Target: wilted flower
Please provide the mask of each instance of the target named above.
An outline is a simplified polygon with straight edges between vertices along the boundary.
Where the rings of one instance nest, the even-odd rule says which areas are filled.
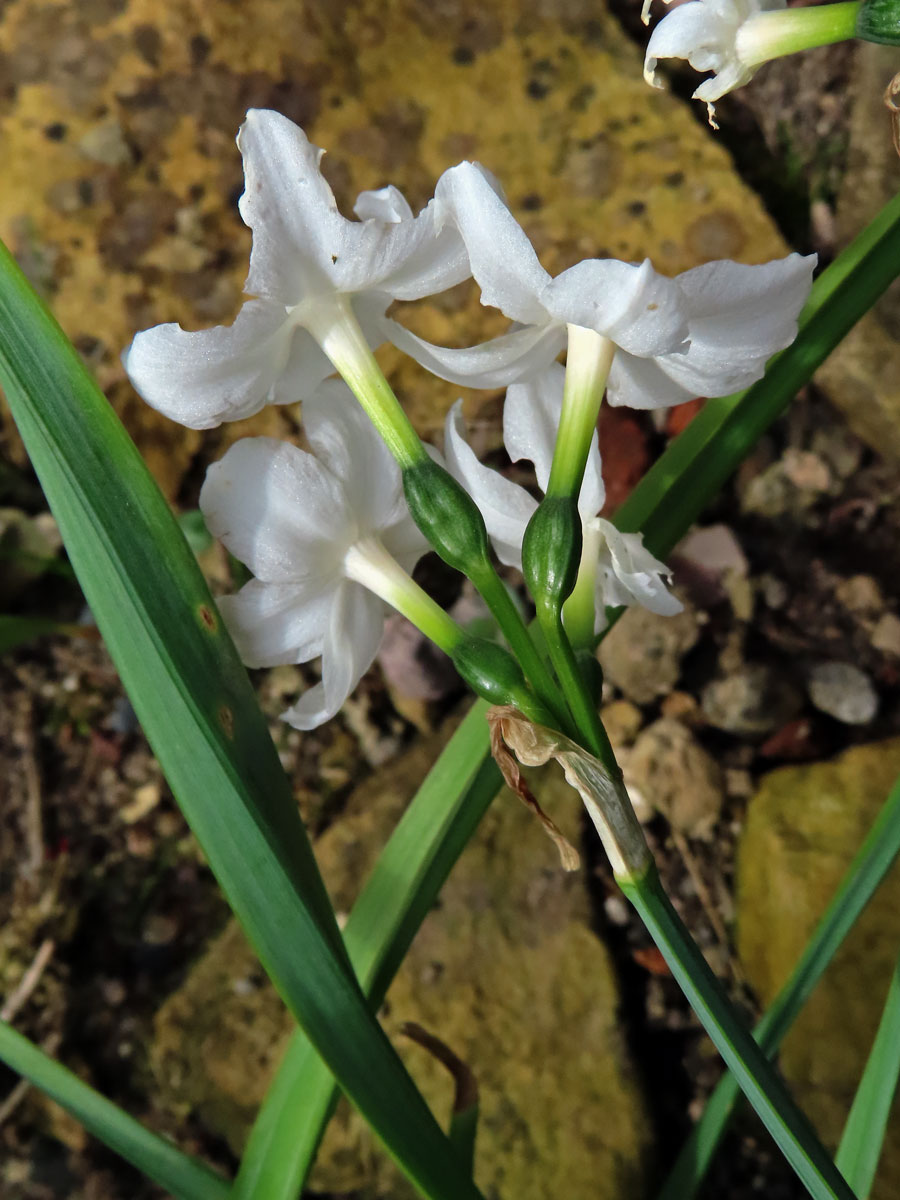
[[[304,662],[322,656],[322,681],[304,693],[282,717],[298,729],[314,729],[336,713],[374,659],[382,637],[386,601],[409,615],[411,606],[431,604],[406,574],[429,547],[411,519],[403,496],[399,469],[364,413],[341,381],[326,381],[304,405],[304,427],[314,455],[272,437],[239,440],[208,473],[199,501],[209,529],[256,576],[237,593],[218,602],[245,664],[255,667]]]
[[[611,522],[597,516],[605,497],[597,435],[594,431],[578,502],[584,532],[582,571],[587,572],[594,595],[594,631],[604,628],[606,606],[640,604],[666,616],[681,610],[681,604],[667,589],[662,579],[670,577],[668,568],[644,549],[640,535],[620,533]],[[521,569],[523,534],[537,507],[537,502],[526,490],[479,461],[466,440],[460,402],[449,411],[445,426],[445,457],[449,469],[468,490],[480,508],[497,554],[502,563]],[[513,462],[525,459],[532,461],[540,490],[547,490],[563,399],[563,367],[555,364],[535,379],[508,388],[503,415],[503,442]]]
[[[383,314],[394,299],[412,300],[442,291],[469,277],[468,259],[454,227],[437,228],[433,201],[417,217],[394,186],[361,193],[354,208],[358,221],[343,218],[319,167],[323,151],[312,145],[302,130],[276,111],[250,110],[237,138],[244,162],[245,188],[239,206],[242,218],[254,233],[245,302],[232,325],[192,333],[170,323],[137,334],[124,360],[133,385],[152,406],[183,425],[200,429],[253,415],[268,402],[289,403],[308,397],[335,368],[357,373],[367,354],[391,335]]]

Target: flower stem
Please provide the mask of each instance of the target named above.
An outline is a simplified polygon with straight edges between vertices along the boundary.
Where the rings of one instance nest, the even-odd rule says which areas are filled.
[[[618,877],[617,882],[642,919],[681,988],[725,1062],[737,1078],[744,1093],[810,1194],[841,1200],[854,1200],[853,1194],[818,1139],[807,1118],[800,1112],[785,1086],[732,1007],[728,999],[662,888],[655,865],[651,865],[643,875]]]
[[[554,605],[538,603],[537,611],[538,619],[548,647],[553,665],[560,680],[565,696],[578,728],[577,737],[595,757],[599,759],[614,780],[621,779],[621,771],[616,760],[610,741],[601,721],[591,692],[578,664],[576,657],[563,625],[560,609]]]
[[[559,688],[548,667],[538,650],[520,614],[501,579],[492,565],[470,577],[495,618],[513,653],[519,661],[526,676],[544,707],[552,714],[557,728],[571,736],[574,732],[571,718],[560,698]]]
[[[388,551],[378,538],[368,537],[354,544],[344,557],[344,569],[347,576],[373,592],[407,619],[446,654],[452,656],[466,635],[462,629],[411,577]]]
[[[582,545],[578,571],[574,588],[564,603],[563,610],[565,630],[574,649],[593,648],[595,636],[596,581],[601,538],[598,524],[589,521],[584,523],[582,533]]]
[[[425,448],[382,371],[347,300],[340,297],[335,304],[326,305],[320,301],[314,313],[305,315],[304,323],[355,395],[402,470],[427,460]]]
[[[592,330],[569,324],[567,361],[562,409],[546,495],[550,497],[569,496],[577,501],[609,371],[616,348],[610,340]]]
[[[805,7],[759,12],[747,18],[736,32],[735,47],[738,59],[749,68],[782,56],[852,38],[856,35],[856,25],[862,0],[843,0],[838,3],[826,3]]]

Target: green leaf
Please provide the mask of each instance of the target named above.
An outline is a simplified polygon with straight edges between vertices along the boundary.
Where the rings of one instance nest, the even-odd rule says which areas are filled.
[[[81,586],[159,762],[230,903],[284,1000],[344,1089],[419,1188],[431,1197],[474,1200],[479,1195],[369,1008],[353,974],[294,799],[245,672],[217,614],[197,564],[163,498],[117,418],[84,369],[72,346],[40,303],[5,248],[0,251],[0,374],[14,418],[57,520]]]
[[[843,1179],[805,1116],[799,1109],[757,1043],[735,1013],[712,972],[672,906],[661,885],[655,865],[644,876],[618,880],[623,892],[635,907],[698,1017],[759,1117],[814,1200],[855,1200],[854,1194]]]
[[[229,1184],[206,1167],[184,1154],[168,1141],[144,1128],[141,1124],[86,1084],[5,1023],[0,1020],[0,1059],[39,1087],[120,1155],[180,1200],[226,1200],[230,1193]]]
[[[88,636],[93,632],[89,627],[74,625],[49,618],[8,615],[0,615],[0,654],[40,637],[59,633],[71,636]]]
[[[765,1054],[773,1056],[842,943],[900,853],[900,784],[899,780],[892,790],[863,844],[850,865],[838,889],[819,922],[791,975],[754,1031],[754,1036]],[[659,1200],[692,1200],[704,1178],[740,1095],[738,1083],[731,1074],[725,1074],[719,1082],[708,1101],[701,1118],[686,1142],[659,1196]]]
[[[892,976],[880,1024],[858,1089],[851,1108],[836,1157],[836,1164],[861,1200],[867,1200],[874,1181],[892,1103],[900,1073],[900,959]]]
[[[379,1006],[420,925],[450,871],[500,786],[500,774],[489,755],[489,739],[485,702],[476,702],[436,761],[389,840],[351,912],[344,931],[345,944],[361,984],[374,1008]],[[234,1200],[293,1200],[299,1194],[336,1099],[334,1079],[301,1031],[293,1037],[251,1131],[234,1188]]]

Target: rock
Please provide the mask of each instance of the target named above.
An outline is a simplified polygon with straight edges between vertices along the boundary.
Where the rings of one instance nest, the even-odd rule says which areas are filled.
[[[627,698],[638,704],[646,704],[671,691],[679,679],[682,658],[698,641],[699,627],[696,615],[687,607],[675,616],[661,616],[639,606],[627,610],[599,646],[598,656],[606,678],[624,693]]]
[[[410,1019],[436,1034],[475,1071],[482,1094],[475,1173],[486,1195],[507,1194],[532,1200],[565,1193],[631,1200],[641,1197],[649,1161],[648,1118],[617,1023],[619,995],[608,953],[589,928],[590,913],[583,875],[560,872],[553,848],[523,806],[505,791],[498,797],[420,931],[387,1000],[382,1018],[391,1037]],[[237,1151],[291,1029],[290,1022],[234,924],[206,952],[181,989],[160,1010],[151,1057],[166,1106],[182,1113],[193,1112]],[[316,849],[338,911],[346,914],[378,851],[434,757],[440,742],[432,737],[354,792],[342,817],[319,839]],[[373,1142],[361,1119],[342,1103],[326,1135],[309,1185],[313,1191],[352,1192],[359,1198],[408,1197],[412,1191]],[[445,1072],[419,1048],[400,1038],[397,1047],[443,1123],[447,1121],[451,1090]],[[572,837],[580,822],[579,805],[558,772],[535,777],[541,799]]]
[[[900,463],[900,348],[896,342],[900,322],[900,288],[895,282],[870,312],[857,323],[820,368],[816,378],[845,417],[852,431],[881,455]],[[849,151],[838,200],[839,245],[846,245],[895,193],[897,186],[897,155],[892,144],[887,116],[883,103],[883,90],[897,69],[896,56],[889,47],[859,42],[853,76],[857,86],[851,109]]]
[[[840,580],[835,589],[835,599],[853,616],[863,619],[875,617],[884,610],[885,602],[881,587],[874,577],[862,574],[857,574]]]
[[[601,720],[613,747],[617,751],[628,747],[633,743],[643,723],[643,716],[639,708],[628,700],[617,700],[604,705],[600,711]]]
[[[879,704],[879,698],[868,676],[855,665],[847,663],[821,663],[812,668],[808,684],[809,696],[815,707],[845,724],[860,725],[868,723],[876,714]]]
[[[702,692],[701,701],[702,710],[710,724],[727,732],[752,736],[766,734],[780,727],[796,715],[802,704],[802,698],[789,682],[764,665],[754,664],[709,683]]]
[[[739,849],[737,880],[737,944],[743,966],[762,1003],[767,1006],[784,983],[900,771],[900,739],[851,748],[832,762],[781,768],[765,776],[749,807]],[[810,1115],[828,1146],[835,1148],[875,1032],[900,944],[900,875],[894,870],[872,899],[786,1039],[781,1057],[781,1066],[801,1107]],[[893,1200],[900,1192],[900,1107],[895,1105],[872,1200]]]
[[[640,733],[624,765],[626,783],[637,790],[643,798],[668,820],[673,829],[689,836],[704,838],[709,836],[720,814],[724,795],[724,784],[721,769],[685,726],[675,719],[662,718]]]
[[[884,613],[879,619],[874,628],[871,639],[872,646],[876,649],[900,658],[900,617],[892,613]]]

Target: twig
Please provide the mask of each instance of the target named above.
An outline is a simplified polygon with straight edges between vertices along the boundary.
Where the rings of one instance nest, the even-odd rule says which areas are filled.
[[[0,1019],[9,1024],[29,999],[35,988],[55,949],[55,943],[50,939],[45,939],[41,944],[30,965],[25,971],[19,984],[8,997],[0,1010]]]
[[[673,828],[671,832],[672,841],[682,859],[694,886],[698,898],[727,962],[729,970],[736,983],[743,986],[746,982],[732,952],[729,939],[723,920],[703,877],[698,864],[685,836]]]

